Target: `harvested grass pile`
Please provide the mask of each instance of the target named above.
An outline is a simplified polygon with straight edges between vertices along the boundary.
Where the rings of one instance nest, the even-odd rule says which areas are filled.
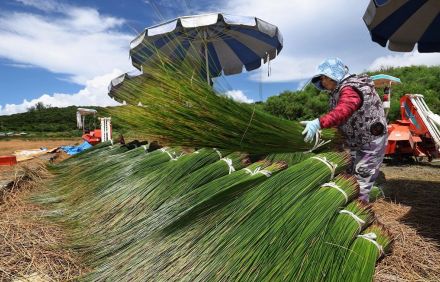
[[[43,185],[42,181],[49,176],[44,164],[34,161],[28,165],[17,167],[15,181],[3,195],[0,205],[0,281],[9,281],[31,276],[43,278],[47,280],[66,281],[81,274],[81,269],[75,257],[68,251],[59,248],[61,242],[65,239],[59,227],[44,221],[38,216],[42,209],[27,202],[28,195]]]
[[[14,198],[15,196],[14,192],[18,190],[27,190],[43,180],[49,177],[49,174],[44,163],[40,161],[36,161],[28,165],[22,165],[15,168],[13,172],[14,178],[12,182],[6,187],[2,190],[0,190],[0,204],[6,202],[10,197]]]
[[[147,152],[142,148],[125,151],[118,145],[96,149],[73,161],[75,166],[64,164],[51,169],[58,172],[49,192],[34,197],[50,211],[43,214],[60,224],[69,232],[68,245],[79,252],[90,269],[81,279],[89,281],[174,281],[189,280],[203,281],[248,280],[329,281],[371,281],[377,259],[390,248],[390,236],[374,219],[373,211],[355,201],[358,191],[355,179],[340,174],[348,164],[348,156],[343,153],[328,153],[305,157],[296,157],[289,154],[275,155],[251,164],[245,154],[206,149],[195,151],[168,148]],[[92,156],[100,155],[101,163],[97,164]],[[73,177],[71,171],[81,167]],[[289,168],[283,160],[289,160]]]

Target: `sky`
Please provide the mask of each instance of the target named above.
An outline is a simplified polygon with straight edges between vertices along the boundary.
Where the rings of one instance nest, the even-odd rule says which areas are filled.
[[[258,70],[220,78],[215,82],[231,97],[242,102],[250,102],[264,100],[285,90],[300,90],[314,73],[317,65],[326,57],[339,57],[349,66],[352,73],[392,66],[425,65],[440,65],[440,54],[400,53],[392,52],[372,42],[362,18],[369,1],[335,0],[328,1],[316,0],[291,0],[287,1],[247,0],[196,1],[192,0],[51,0],[1,0],[0,5],[0,116],[23,112],[38,102],[53,106],[62,107],[71,105],[84,106],[94,105],[99,106],[118,105],[106,95],[109,81],[122,73],[135,71],[129,57],[129,42],[148,27],[179,16],[216,12],[247,16],[255,16],[279,27],[284,39],[284,47],[276,59],[271,62],[271,76],[267,76],[268,66],[264,65]]]

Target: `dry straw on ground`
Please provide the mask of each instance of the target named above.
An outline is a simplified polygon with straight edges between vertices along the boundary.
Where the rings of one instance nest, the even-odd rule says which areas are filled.
[[[39,208],[26,202],[26,198],[31,190],[41,187],[45,178],[49,176],[43,163],[33,162],[29,165],[18,167],[14,183],[3,193],[0,204],[0,281],[15,281],[27,277],[31,280],[37,277],[46,281],[63,281],[70,280],[82,272],[77,262],[73,254],[68,251],[58,247],[63,238],[63,232],[57,227],[38,218]]]
[[[399,219],[405,215],[412,208],[394,203],[394,204],[381,200],[374,205],[374,209],[376,213],[387,228],[392,233],[395,238],[392,254],[386,257],[381,261],[376,269],[376,274],[375,281],[379,282],[400,281],[440,281],[440,245],[433,240],[430,240],[420,235],[415,228],[405,224],[400,223]]]
[[[397,281],[401,282],[410,281],[440,281],[440,162],[415,166],[391,166],[383,167],[387,180],[384,186],[387,198],[374,203],[373,208],[378,218],[395,237],[394,245],[392,253],[384,258],[377,266],[376,271],[375,281],[384,282]]]

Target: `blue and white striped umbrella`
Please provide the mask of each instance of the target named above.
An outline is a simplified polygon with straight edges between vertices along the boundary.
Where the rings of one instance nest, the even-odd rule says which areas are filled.
[[[363,18],[371,34],[372,40],[384,47],[388,44],[388,48],[393,51],[408,52],[412,51],[417,42],[419,52],[440,52],[440,0],[371,0]]]
[[[153,27],[147,28],[130,43],[130,54],[133,66],[141,70],[142,66],[152,62],[158,51],[174,60],[182,61],[192,58],[204,63],[209,71],[206,78],[219,76],[222,72],[226,75],[241,73],[244,66],[247,71],[260,68],[262,58],[265,61],[274,59],[283,47],[282,35],[277,27],[262,20],[254,17],[235,16],[218,13],[210,14],[180,17]]]

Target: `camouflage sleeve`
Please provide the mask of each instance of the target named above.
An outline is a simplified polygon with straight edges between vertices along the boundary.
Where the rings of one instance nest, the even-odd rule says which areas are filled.
[[[335,108],[328,113],[320,117],[319,120],[322,128],[327,128],[339,126],[346,122],[350,118],[354,112],[360,108],[362,104],[362,100],[359,94],[350,86],[346,86],[341,90],[338,102]]]

